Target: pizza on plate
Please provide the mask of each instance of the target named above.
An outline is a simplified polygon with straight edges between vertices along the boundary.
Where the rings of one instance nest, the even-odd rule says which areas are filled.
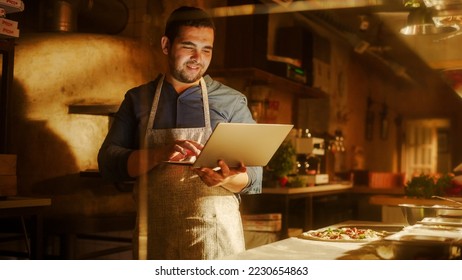
[[[361,229],[354,227],[342,227],[338,228],[329,228],[321,230],[313,230],[302,233],[302,237],[319,240],[332,241],[358,241],[365,242],[370,241],[377,240],[383,237],[382,233],[375,231],[371,229]]]

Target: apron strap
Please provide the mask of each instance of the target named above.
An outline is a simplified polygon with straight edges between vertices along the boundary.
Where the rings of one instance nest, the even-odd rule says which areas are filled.
[[[137,243],[138,247],[134,248],[137,252],[138,259],[143,260],[147,259],[148,255],[148,195],[149,195],[147,187],[148,183],[147,176],[142,176],[139,178],[138,191],[138,219],[137,232],[138,230]],[[154,96],[144,138],[144,143],[148,143],[148,131],[152,130],[160,98],[162,88],[165,77],[163,74],[159,79]],[[206,140],[210,136],[212,132],[207,89],[205,81],[201,76],[200,83],[203,101]]]
[[[145,137],[145,139],[148,134],[147,131],[153,128],[153,126],[157,109],[160,98],[161,91],[163,84],[163,80],[164,82],[165,75],[162,75],[159,79],[154,95],[154,99],[152,104],[148,121],[146,129]]]
[[[204,112],[205,126],[207,133],[208,133],[207,138],[211,135],[212,131],[211,121],[210,116],[209,104],[208,99],[208,91],[206,85],[206,83],[203,77],[201,77],[200,82],[201,89],[203,101]]]

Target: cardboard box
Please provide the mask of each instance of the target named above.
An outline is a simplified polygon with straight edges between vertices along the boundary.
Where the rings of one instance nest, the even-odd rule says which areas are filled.
[[[242,219],[243,229],[247,231],[253,231],[274,232],[278,232],[281,230],[282,222],[282,214],[278,213],[268,213],[266,214],[244,215],[242,215]]]
[[[404,187],[405,174],[401,173],[378,172],[377,172],[370,172],[369,175],[369,187],[372,188],[397,188]]]
[[[273,232],[277,232],[281,230],[281,220],[243,220],[243,229],[249,231],[258,231]]]
[[[241,215],[242,219],[245,220],[281,220],[282,218],[282,214],[280,213],[265,213],[263,214],[245,214]]]
[[[17,195],[17,179],[16,172],[17,160],[17,156],[12,154],[0,154],[0,197],[13,196]]]
[[[23,1],[19,0],[0,0],[0,8],[2,8],[8,13],[20,12],[24,11],[24,5]]]
[[[16,21],[11,20],[4,18],[0,18],[0,26],[12,29],[17,29],[18,27],[18,22]]]
[[[3,26],[0,26],[0,35],[6,37],[12,37],[16,38],[19,37],[19,29],[14,29]]]

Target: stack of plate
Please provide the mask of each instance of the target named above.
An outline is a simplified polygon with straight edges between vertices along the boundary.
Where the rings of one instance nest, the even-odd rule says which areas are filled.
[[[406,227],[401,231],[385,238],[387,240],[392,242],[393,259],[462,259],[462,217],[427,217],[413,225]]]

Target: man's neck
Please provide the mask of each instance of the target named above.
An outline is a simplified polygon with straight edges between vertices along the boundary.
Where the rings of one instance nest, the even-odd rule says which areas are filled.
[[[179,94],[181,94],[190,87],[199,85],[200,81],[199,79],[198,81],[191,83],[184,83],[179,81],[175,79],[171,76],[170,75],[166,75],[165,79],[174,87],[175,91]]]

